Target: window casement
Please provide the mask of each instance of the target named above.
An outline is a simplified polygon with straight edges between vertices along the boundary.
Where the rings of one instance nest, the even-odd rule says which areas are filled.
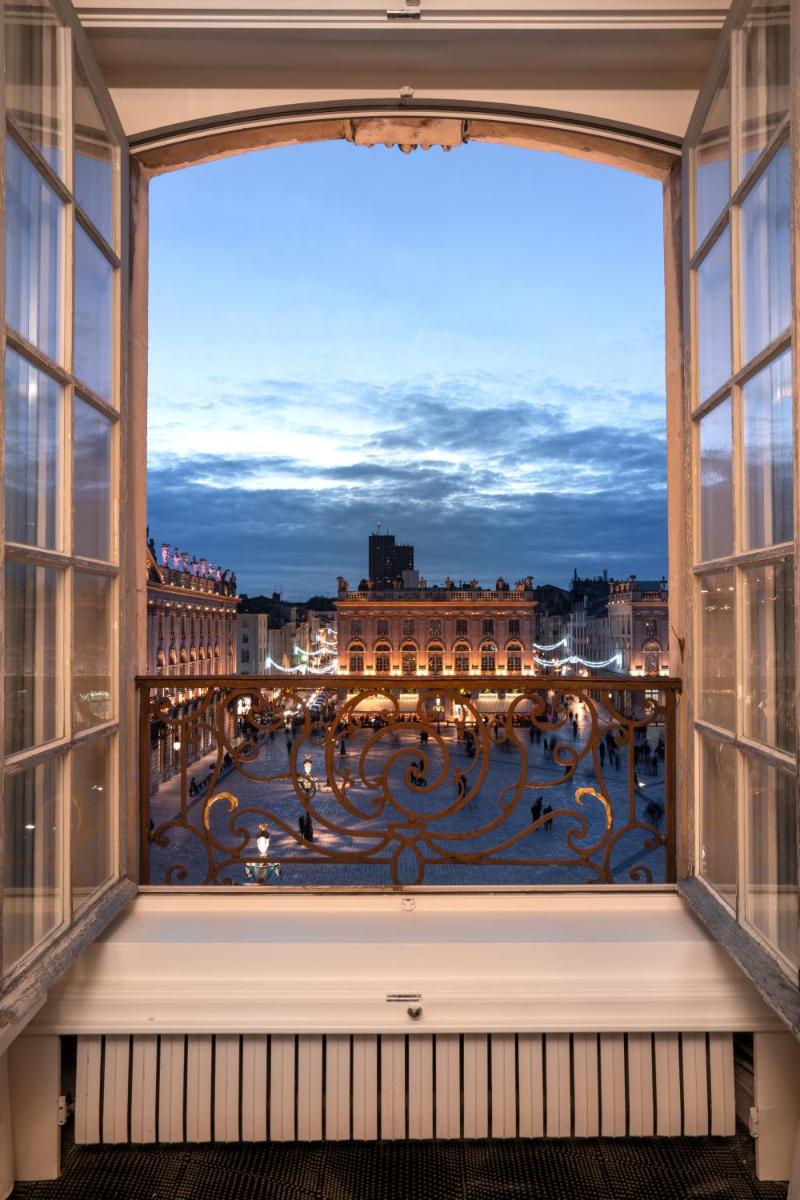
[[[482,636],[487,637],[494,636],[494,620],[490,618],[482,620]]]
[[[443,659],[444,646],[438,643],[434,643],[428,646],[428,674],[433,675],[441,675],[443,672]]]
[[[468,643],[458,642],[454,646],[454,672],[457,674],[468,674],[470,670],[470,660],[471,652]]]
[[[509,674],[520,674],[522,671],[522,646],[518,643],[509,643],[506,649],[506,669]]]
[[[778,3],[746,7],[730,31],[726,55],[712,89],[702,100],[689,132],[691,369],[689,393],[693,470],[693,556],[695,673],[693,701],[697,819],[696,870],[703,881],[795,979],[800,957],[798,935],[796,646],[795,595],[796,543],[794,477],[792,358],[793,352],[790,232],[789,6]],[[657,645],[645,646],[645,671],[656,670]]]
[[[388,643],[380,643],[375,646],[375,669],[377,674],[389,674],[391,667],[391,645]]]
[[[511,618],[508,622],[508,636],[511,638],[520,638],[520,618]]]
[[[431,638],[442,638],[442,622],[441,618],[431,618],[429,621],[428,636]]]
[[[457,618],[455,624],[455,632],[456,636],[464,637],[468,635],[468,620],[464,618]]]
[[[82,62],[83,44],[56,9],[43,0],[38,5],[5,7],[5,471],[4,626],[5,631],[4,910],[0,979],[15,975],[119,877],[119,729],[123,700],[120,685],[120,431],[122,422],[120,368],[122,134],[106,96],[95,95]],[[166,665],[163,643],[156,661]]]
[[[417,672],[417,647],[412,644],[405,644],[401,646],[401,671],[403,675],[415,675]]]
[[[351,637],[358,637],[363,636],[363,619],[351,619],[350,624],[350,633]]]
[[[415,636],[416,626],[416,621],[412,618],[404,618],[402,621],[402,637],[411,637]]]
[[[379,618],[376,623],[376,632],[378,637],[387,637],[389,634],[389,623],[388,619]]]

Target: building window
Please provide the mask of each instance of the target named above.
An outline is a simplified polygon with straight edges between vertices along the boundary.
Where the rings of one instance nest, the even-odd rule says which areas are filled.
[[[438,675],[443,673],[443,655],[439,652],[428,653],[428,673],[432,675]]]
[[[390,655],[386,653],[377,653],[375,661],[377,674],[388,674],[390,671]]]
[[[511,618],[508,623],[508,633],[509,637],[520,637],[520,620],[517,618]]]
[[[405,618],[402,622],[402,635],[405,637],[413,637],[415,634],[415,620],[412,618]]]
[[[496,656],[494,653],[481,651],[481,674],[494,674],[496,667]]]
[[[507,657],[507,671],[511,674],[520,674],[522,670],[522,658],[521,654],[513,654],[509,653]]]
[[[242,635],[242,643],[246,645],[247,644],[249,643],[249,635],[246,631]]]
[[[364,670],[364,656],[360,653],[351,653],[349,657],[349,670],[351,674],[361,674]]]
[[[700,842],[697,870],[744,924],[757,929],[795,980],[800,954],[797,927],[795,652],[792,397],[790,128],[788,119],[790,5],[767,3],[743,8],[730,32],[728,51],[689,157],[695,221],[690,249],[694,457],[694,572],[698,635],[695,718]],[[656,648],[644,645],[645,670],[655,666]],[[790,934],[782,919],[793,907],[795,914]]]
[[[350,631],[351,637],[363,636],[363,621],[360,619],[352,619],[350,623]]]
[[[417,674],[417,651],[415,647],[403,646],[401,652],[401,658],[402,674],[407,675]]]
[[[457,674],[468,674],[470,669],[470,657],[469,653],[456,653],[454,657],[454,669]]]
[[[490,618],[491,619],[484,619],[482,623],[482,633],[484,637],[490,636],[494,636],[494,620]]]
[[[377,626],[377,636],[389,636],[389,623],[388,619],[378,619],[376,624]]]
[[[248,663],[249,665],[250,659],[250,654],[249,649],[243,649],[241,655],[241,659],[242,663]]]
[[[442,620],[439,618],[432,618],[429,623],[429,637],[436,638],[442,638]]]
[[[455,628],[456,636],[467,636],[468,632],[468,620],[463,618],[458,618],[455,623]]]

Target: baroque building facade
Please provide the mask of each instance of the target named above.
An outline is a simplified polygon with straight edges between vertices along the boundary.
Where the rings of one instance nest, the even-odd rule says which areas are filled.
[[[475,580],[457,586],[450,579],[442,586],[427,586],[411,572],[406,572],[406,581],[417,586],[396,586],[390,589],[350,591],[347,581],[340,577],[336,605],[339,649],[340,674],[450,676],[535,673],[533,653],[535,603],[530,576],[511,587],[499,578],[494,589],[480,588]]]

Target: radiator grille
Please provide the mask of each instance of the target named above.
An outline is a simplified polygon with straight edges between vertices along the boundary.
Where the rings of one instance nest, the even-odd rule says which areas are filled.
[[[79,1143],[289,1141],[466,1138],[731,1135],[735,1132],[733,1044],[730,1033],[634,1033],[627,1034],[247,1035],[95,1035],[78,1037],[74,1139]]]

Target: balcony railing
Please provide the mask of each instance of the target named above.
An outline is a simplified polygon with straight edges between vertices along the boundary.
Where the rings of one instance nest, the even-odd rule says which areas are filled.
[[[465,677],[431,680],[307,675],[287,682],[286,676],[215,676],[181,680],[180,696],[163,677],[139,678],[142,882],[155,884],[371,887],[661,883],[675,880],[675,713],[680,681],[672,679]]]

